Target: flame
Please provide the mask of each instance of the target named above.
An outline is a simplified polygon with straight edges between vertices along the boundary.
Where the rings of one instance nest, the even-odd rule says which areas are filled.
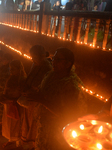
[[[102,149],[102,145],[99,143],[96,144],[97,148],[101,150]]]
[[[84,125],[82,123],[80,126],[81,131],[82,130],[84,130]]]
[[[98,130],[98,133],[101,133],[103,130],[103,126],[100,126]]]
[[[97,123],[97,121],[96,120],[92,120],[91,123],[92,125],[96,125]]]
[[[77,133],[74,131],[72,131],[72,135],[74,139],[75,138],[77,137]]]

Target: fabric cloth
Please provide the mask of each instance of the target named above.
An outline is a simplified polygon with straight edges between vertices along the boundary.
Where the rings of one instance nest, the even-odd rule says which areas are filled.
[[[24,103],[24,107],[28,106],[29,103],[29,107],[27,108],[25,108],[24,113],[23,121],[22,126],[22,139],[28,141],[35,141],[36,135],[36,130],[37,122],[34,117],[34,108],[36,104],[38,107],[36,108],[37,112],[36,113],[38,117],[38,109],[39,105],[36,101],[35,103],[33,102],[26,101],[26,105]],[[23,90],[26,94],[30,94],[32,97],[37,90],[38,92],[39,86],[40,85],[42,80],[47,72],[49,72],[52,68],[50,62],[47,60],[45,60],[42,64],[42,65],[38,67],[33,65],[32,69],[29,74],[25,84],[24,90]],[[25,99],[26,100],[26,96]]]
[[[0,96],[1,96],[4,90],[5,85],[7,78],[8,80],[9,74],[9,64],[7,65],[1,65],[0,68]],[[0,115],[1,113],[0,117],[0,121],[2,121],[3,107],[2,103],[1,105],[0,103]]]
[[[19,76],[15,77],[17,76],[10,76],[6,84],[4,91],[4,95],[6,98],[7,99],[13,100],[13,102],[10,102],[7,103],[7,101],[5,102],[4,107],[2,121],[2,134],[3,136],[11,141],[17,141],[20,137],[20,127],[21,129],[20,125],[22,117],[22,109],[16,102],[18,98],[21,94],[21,87],[23,86],[25,79],[26,78],[22,77],[20,78]],[[17,109],[19,113],[21,119],[19,119],[19,120],[8,117],[7,114],[10,109],[10,107],[11,103],[13,103],[13,107],[14,105]],[[11,110],[12,113],[13,112],[15,110]]]
[[[38,116],[37,120],[41,123],[37,127],[36,144],[35,149],[38,150],[47,150],[45,149],[54,150],[66,150],[70,149],[66,143],[62,135],[62,129],[64,126],[78,118],[78,117],[86,111],[86,106],[83,94],[79,94],[82,93],[78,85],[83,83],[81,81],[75,73],[71,71],[69,75],[62,78],[58,77],[58,75],[52,71],[51,73],[50,73],[44,78],[40,87],[40,92],[41,90],[43,97],[44,95],[44,99],[42,102],[41,98],[39,101],[44,105],[40,105],[40,119]]]

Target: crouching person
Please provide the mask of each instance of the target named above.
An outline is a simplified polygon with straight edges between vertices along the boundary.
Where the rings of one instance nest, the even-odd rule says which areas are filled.
[[[9,140],[7,143],[4,143],[3,147],[9,146],[11,144],[15,142],[16,142],[16,145],[19,146],[20,136],[20,130],[21,117],[22,111],[21,107],[17,104],[17,100],[21,95],[21,89],[23,85],[26,78],[26,74],[24,70],[23,64],[18,60],[13,60],[10,64],[9,66],[10,70],[10,75],[6,83],[4,91],[2,97],[0,99],[0,104],[1,102],[4,106],[2,121],[2,135]]]
[[[34,94],[38,90],[42,80],[47,72],[49,72],[52,68],[51,63],[47,60],[46,56],[46,52],[43,46],[39,45],[34,45],[30,50],[30,54],[32,58],[33,62],[33,64],[30,72],[27,78],[24,86],[23,91],[22,98],[21,96],[19,100],[18,98],[18,104],[19,104],[24,107],[24,113],[22,125],[22,136],[21,138],[23,142],[23,148],[26,144],[28,146],[28,150],[34,148],[36,136],[36,129],[39,125],[36,119],[35,120],[35,115],[37,116],[38,116],[38,113],[40,105],[38,102],[32,102],[34,101],[29,102],[28,99],[27,95],[30,94],[32,98]],[[36,110],[37,110],[37,113],[35,114],[34,109],[35,105],[37,105],[38,106]]]

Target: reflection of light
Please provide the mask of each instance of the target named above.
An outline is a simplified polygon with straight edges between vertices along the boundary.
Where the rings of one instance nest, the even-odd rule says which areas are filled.
[[[98,149],[102,149],[102,145],[99,143],[96,144]]]
[[[98,130],[98,133],[101,133],[103,130],[103,126],[100,126]]]
[[[72,146],[74,145],[70,144],[71,147],[74,147]]]
[[[81,131],[82,130],[84,130],[84,125],[82,123],[80,126]]]
[[[112,138],[112,133],[110,133],[110,138]]]
[[[75,139],[77,137],[77,133],[74,131],[72,131],[72,135]]]
[[[97,121],[96,120],[92,120],[91,123],[92,125],[96,125],[97,123]]]

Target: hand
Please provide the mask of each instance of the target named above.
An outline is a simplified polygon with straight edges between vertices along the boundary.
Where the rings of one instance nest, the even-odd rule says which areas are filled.
[[[94,114],[89,114],[80,118],[78,118],[79,121],[90,120],[96,120],[100,117],[98,115]]]

